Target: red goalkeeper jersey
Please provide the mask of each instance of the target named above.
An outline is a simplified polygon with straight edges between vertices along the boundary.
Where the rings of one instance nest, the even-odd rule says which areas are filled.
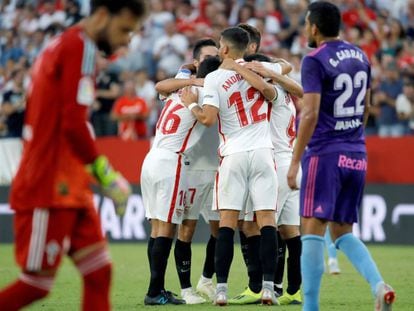
[[[76,26],[69,29],[52,41],[36,61],[32,69],[32,80],[28,95],[25,124],[23,132],[24,144],[24,150],[20,166],[13,182],[10,201],[13,209],[18,210],[28,210],[38,207],[58,208],[63,207],[93,207],[92,193],[89,187],[91,179],[85,168],[85,164],[92,163],[97,156],[97,152],[90,127],[88,123],[88,107],[93,103],[95,94],[95,70],[96,48],[94,43],[86,35],[80,26]]]

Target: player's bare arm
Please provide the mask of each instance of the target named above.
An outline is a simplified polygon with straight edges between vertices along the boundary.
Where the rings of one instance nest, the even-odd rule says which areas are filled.
[[[285,90],[291,94],[299,98],[303,98],[304,93],[301,85],[286,75],[279,74],[274,72],[271,72],[272,74],[270,78],[274,81],[273,82],[278,84]]]
[[[246,81],[261,93],[267,100],[272,101],[277,97],[277,92],[273,86],[269,83],[265,82],[263,78],[256,74],[252,71],[238,64],[231,58],[224,59],[220,68],[229,70],[233,70],[240,74]]]
[[[366,127],[368,120],[370,112],[371,106],[371,89],[367,89],[367,91],[365,97],[364,115],[363,119],[364,127]]]
[[[309,142],[314,132],[318,119],[319,110],[320,106],[320,101],[321,95],[318,93],[308,93],[304,95],[304,104],[302,112],[301,117],[296,143],[294,149],[290,167],[287,175],[288,183],[289,187],[293,189],[298,189],[298,186],[296,182],[296,178],[299,168],[301,159],[305,149]]]
[[[172,93],[178,90],[188,86],[203,86],[204,80],[204,79],[192,77],[188,79],[182,79],[172,78],[168,79],[158,82],[155,86],[156,91],[160,94],[164,96],[168,96]]]
[[[284,74],[280,74],[265,67],[261,62],[254,61],[247,64],[246,63],[246,67],[252,70],[260,75],[265,78],[273,79],[273,82],[277,83],[285,90],[291,94],[299,98],[303,98],[303,90],[302,86],[295,81]]]
[[[191,87],[185,87],[182,92],[181,96],[181,100],[184,105],[189,108],[199,122],[205,126],[209,127],[215,124],[216,122],[219,109],[211,105],[204,105],[202,108],[197,104],[198,100],[198,92],[196,89],[196,93],[192,92]]]

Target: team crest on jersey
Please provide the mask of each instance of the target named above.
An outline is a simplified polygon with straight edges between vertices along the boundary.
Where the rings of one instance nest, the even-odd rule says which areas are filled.
[[[184,210],[181,208],[176,208],[175,212],[177,216],[177,217],[181,217],[183,214]]]
[[[52,266],[55,262],[58,254],[59,254],[60,250],[60,245],[55,240],[51,240],[53,241],[48,242],[46,246],[47,259],[47,263]]]
[[[94,102],[95,96],[94,82],[92,78],[89,76],[85,76],[80,79],[78,86],[77,98],[77,102],[82,105],[89,106]]]

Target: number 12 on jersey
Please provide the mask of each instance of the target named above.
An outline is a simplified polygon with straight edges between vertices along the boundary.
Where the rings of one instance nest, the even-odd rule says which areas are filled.
[[[243,100],[242,94],[238,91],[233,93],[229,98],[228,105],[230,107],[235,105],[237,115],[241,127],[245,127],[251,123],[256,123],[261,122],[267,120],[267,112],[259,113],[260,110],[265,100],[264,96],[257,90],[253,87],[250,87],[247,91],[245,100]],[[245,108],[245,102],[249,102],[253,101],[257,97],[255,102],[251,106],[250,110],[251,122],[249,122],[247,114]]]

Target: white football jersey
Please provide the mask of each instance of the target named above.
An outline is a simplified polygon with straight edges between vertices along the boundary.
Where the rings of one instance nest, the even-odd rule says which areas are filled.
[[[277,98],[273,102],[271,106],[270,126],[271,136],[275,154],[275,158],[277,166],[289,165],[291,160],[295,138],[296,138],[296,109],[291,95],[278,85],[274,85],[278,94]]]
[[[185,153],[186,157],[190,164],[187,169],[190,170],[197,170],[216,171],[218,167],[219,163],[219,159],[217,151],[219,144],[218,129],[217,124],[209,128],[207,128],[199,123],[195,127],[201,126],[204,130],[204,131],[200,139],[193,147],[188,149]]]
[[[197,126],[197,121],[193,114],[182,103],[178,94],[174,93],[166,98],[164,107],[161,113],[156,126],[156,132],[152,147],[153,148],[160,148],[169,150],[173,152],[184,153],[187,149],[192,147],[200,138],[204,130],[202,126]]]
[[[267,122],[268,114],[268,106],[262,94],[248,83],[244,79],[241,75],[233,71],[223,69],[219,69],[206,76],[204,83],[204,96],[203,105],[211,105],[219,108],[218,121],[218,126],[220,142],[219,151],[219,156],[226,156],[231,154],[263,148],[273,148],[271,140],[269,123]],[[241,64],[246,63],[240,58],[237,62]]]
[[[187,168],[189,170],[199,170],[216,171],[218,166],[218,157],[217,150],[219,142],[217,126],[213,126],[209,129],[197,122],[193,131],[198,134],[196,136],[197,141],[193,145],[193,140],[190,141],[190,146],[185,147],[185,162],[189,164]],[[180,68],[175,77],[175,79],[191,79],[191,71],[184,68]],[[203,88],[194,86],[192,86],[193,92],[196,88],[199,93],[199,105],[201,106],[203,99]],[[179,90],[169,96],[179,96]],[[165,101],[166,97],[160,95],[161,100]]]

